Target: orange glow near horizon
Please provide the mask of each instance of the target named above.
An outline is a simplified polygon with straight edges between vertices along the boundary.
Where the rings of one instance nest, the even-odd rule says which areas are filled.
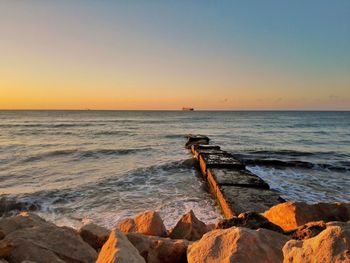
[[[306,34],[292,35],[301,28],[292,31],[284,30],[278,31],[273,25],[282,22],[280,17],[272,17],[277,12],[271,12],[271,35],[263,33],[265,29],[259,19],[255,25],[252,20],[247,21],[243,14],[224,13],[229,9],[207,3],[201,7],[181,4],[154,4],[162,11],[153,16],[153,6],[109,2],[104,5],[91,2],[83,4],[68,3],[27,3],[14,1],[3,4],[0,13],[2,20],[0,24],[0,109],[59,109],[176,110],[186,107],[205,110],[339,110],[350,110],[350,69],[345,36],[342,31],[337,32],[338,40],[334,39],[327,47],[321,43],[324,32],[312,27],[315,39],[304,39]],[[334,23],[333,27],[321,30],[343,30],[342,21],[328,19]],[[198,20],[193,16],[193,12],[200,12],[206,19]],[[286,29],[295,23],[287,20],[283,22]],[[180,20],[178,12],[185,12]],[[305,14],[305,25],[309,23]],[[324,19],[320,16],[320,24]],[[291,41],[297,41],[292,46]]]

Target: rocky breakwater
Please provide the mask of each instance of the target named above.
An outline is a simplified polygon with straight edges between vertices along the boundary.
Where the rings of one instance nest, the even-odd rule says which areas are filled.
[[[111,231],[95,224],[84,225],[79,231],[66,227],[60,227],[46,221],[35,214],[23,212],[15,216],[2,218],[0,222],[0,262],[21,263],[35,262],[40,263],[88,263],[96,262],[100,263],[129,262],[169,263],[184,262],[194,263],[215,262],[265,263],[284,262],[350,262],[350,204],[337,203],[333,204],[318,204],[310,205],[303,203],[287,202],[273,207],[262,213],[247,211],[231,218],[218,221],[215,225],[208,225],[198,219],[192,211],[182,216],[173,229],[166,229],[159,214],[154,211],[149,211],[123,221]]]
[[[262,212],[275,205],[284,202],[277,192],[270,189],[269,185],[256,175],[245,169],[245,165],[231,154],[222,150],[220,146],[208,144],[210,140],[207,136],[199,135],[188,135],[188,140],[185,146],[191,149],[192,154],[198,162],[199,169],[203,178],[207,183],[210,191],[220,206],[225,217],[230,218],[243,212],[247,211]]]

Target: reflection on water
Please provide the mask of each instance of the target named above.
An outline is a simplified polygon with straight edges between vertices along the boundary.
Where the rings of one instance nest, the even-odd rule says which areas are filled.
[[[60,224],[76,225],[89,220],[112,228],[120,219],[148,209],[160,210],[168,226],[173,225],[181,215],[192,208],[201,220],[211,222],[220,216],[219,211],[211,197],[205,190],[205,186],[189,160],[191,156],[184,147],[185,141],[184,135],[188,133],[199,133],[208,135],[225,150],[230,151],[249,164],[249,169],[268,181],[273,188],[279,190],[286,199],[299,200],[311,202],[322,201],[350,201],[349,185],[350,167],[350,112],[181,112],[103,111],[0,111],[0,192],[25,204],[28,208],[34,205],[43,216]]]

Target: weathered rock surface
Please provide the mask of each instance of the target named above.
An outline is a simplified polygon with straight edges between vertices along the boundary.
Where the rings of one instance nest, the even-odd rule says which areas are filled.
[[[194,156],[198,159],[198,154],[199,156],[200,152],[207,151],[222,151],[220,147],[221,146],[212,145],[204,144],[206,145],[196,144],[191,146],[191,151]]]
[[[281,233],[285,232],[278,226],[272,223],[260,214],[255,212],[246,212],[241,214],[237,217],[234,217],[230,219],[224,219],[219,221],[216,225],[216,229],[226,229],[234,226],[239,227],[245,227],[251,229],[257,229],[262,228],[267,229]]]
[[[85,242],[86,242],[91,246],[97,250],[101,248],[108,239],[111,231],[103,227],[91,223],[84,226],[79,230],[79,234]]]
[[[161,236],[162,237],[167,236],[167,231],[162,220],[160,216],[157,212],[153,211],[147,211],[147,212],[139,214],[133,219],[126,219],[121,222],[118,227],[123,233],[126,233],[135,232],[147,235],[157,236]]]
[[[269,189],[269,185],[263,180],[259,177],[246,170],[228,169],[224,169],[212,168],[207,170],[208,181],[211,180],[213,181],[211,183],[217,187],[220,185],[230,185],[235,186],[252,187],[256,188]]]
[[[222,152],[224,153],[211,154],[203,153],[199,155],[199,164],[203,175],[207,175],[207,169],[210,168],[229,168],[240,169],[244,169],[245,167],[239,160],[235,158],[230,154],[226,152]]]
[[[175,239],[185,239],[191,241],[195,241],[201,238],[208,230],[208,229],[205,223],[199,220],[195,215],[192,210],[190,212],[182,216],[182,217],[171,232],[170,234],[170,238]]]
[[[192,145],[204,145],[208,144],[210,139],[206,136],[202,135],[195,135],[189,134],[187,137],[187,141],[185,145],[187,149],[188,148],[191,148]]]
[[[191,150],[192,153],[197,160],[199,160],[200,153],[201,154],[223,154],[227,153],[227,152],[220,149],[220,146],[208,145],[192,145]]]
[[[321,221],[321,220],[326,222],[331,221],[346,221],[350,220],[350,203],[326,203],[308,204],[301,202],[285,202],[285,203],[277,205],[264,212],[263,215],[265,217],[271,222],[278,225],[286,231],[294,229],[309,222],[317,221]]]
[[[286,243],[283,248],[284,260],[285,263],[290,262],[303,262],[307,263],[316,262],[329,263],[346,262],[350,262],[350,223],[339,226],[330,226],[325,230],[315,237],[302,241],[292,240]]]
[[[266,263],[275,262],[282,262],[283,260],[282,248],[289,238],[283,235],[266,229],[252,230],[245,228],[238,228],[234,227],[223,230],[214,230],[204,235],[201,240],[194,243],[188,247],[187,257],[189,263],[196,263],[213,262],[218,263],[223,262],[258,263],[262,262]]]
[[[323,221],[319,221],[315,222],[311,222],[297,228],[298,229],[291,230],[285,233],[288,235],[293,239],[299,240],[303,240],[311,238],[316,236],[324,230],[327,228],[326,223]]]
[[[58,227],[33,214],[22,213],[17,216],[0,220],[0,231],[4,234],[4,238],[0,242],[0,256],[14,263],[21,262],[25,260],[29,260],[43,263],[60,262],[83,263],[95,262],[97,255],[96,251],[86,243],[74,232],[68,229]]]
[[[96,263],[145,263],[144,259],[139,253],[137,249],[132,245],[128,239],[122,232],[117,229],[113,229],[108,239],[102,248],[98,256]]]
[[[277,192],[270,190],[264,189],[260,189],[249,187],[245,187],[225,185],[221,185],[217,188],[209,186],[211,191],[215,191],[213,193],[221,207],[226,218],[231,218],[240,214],[246,211],[252,211],[260,213],[267,210],[271,207],[284,201]]]
[[[189,242],[185,240],[175,240],[168,238],[164,238],[144,235],[136,233],[128,233],[127,237],[133,245],[145,259],[149,263],[161,263],[165,262],[170,263],[187,262],[186,257],[186,253]]]

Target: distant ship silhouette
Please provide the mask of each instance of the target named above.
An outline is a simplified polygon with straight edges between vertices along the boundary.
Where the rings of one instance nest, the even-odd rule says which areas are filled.
[[[183,107],[182,110],[185,111],[194,111],[194,108],[188,107]]]

